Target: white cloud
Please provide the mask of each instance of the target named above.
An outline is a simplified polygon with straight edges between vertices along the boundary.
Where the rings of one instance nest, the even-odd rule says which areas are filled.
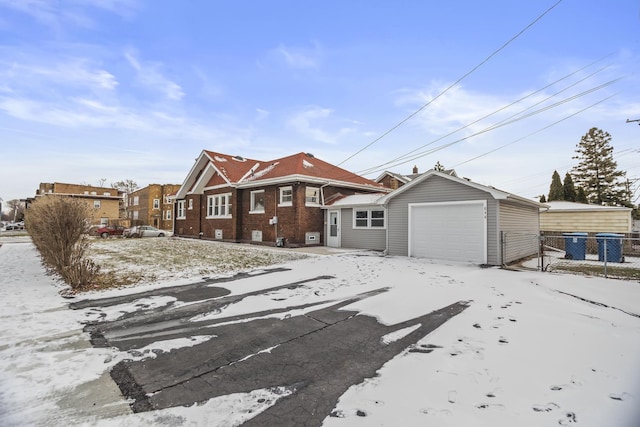
[[[98,20],[91,16],[92,9],[106,11],[124,17],[128,18],[134,15],[138,7],[138,0],[61,0],[57,1],[45,0],[0,0],[0,7],[6,7],[23,13],[32,17],[37,21],[57,31],[61,31],[65,26],[70,25],[85,28],[92,28],[96,26]]]
[[[288,126],[296,131],[306,138],[312,140],[330,144],[336,144],[346,135],[354,133],[357,129],[350,127],[340,126],[345,120],[336,119],[332,118],[333,110],[316,106],[310,106],[292,116],[287,122]]]
[[[316,44],[313,48],[308,48],[292,47],[281,45],[277,47],[274,51],[280,58],[284,60],[287,65],[292,68],[301,69],[318,68],[320,64],[322,55],[320,47]]]
[[[20,63],[8,59],[0,60],[0,76],[4,82],[5,91],[10,91],[14,88],[23,88],[31,92],[35,87],[46,86],[49,90],[52,85],[61,84],[66,86],[81,87],[89,87],[90,89],[105,90],[114,90],[118,84],[117,78],[112,74],[86,59],[80,58],[68,58],[64,61],[50,62],[46,65],[42,64],[42,59],[31,58],[23,59],[24,62]]]
[[[169,99],[174,100],[179,100],[184,97],[184,92],[180,85],[179,85],[162,75],[158,69],[160,67],[158,64],[146,63],[142,63],[136,58],[135,53],[131,51],[126,51],[124,55],[128,62],[136,71],[140,82],[146,86],[162,93]]]

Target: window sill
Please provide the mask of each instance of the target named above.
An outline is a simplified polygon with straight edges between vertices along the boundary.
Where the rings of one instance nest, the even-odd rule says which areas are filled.
[[[281,207],[292,207],[292,202],[287,202],[279,204],[276,206]]]
[[[263,210],[261,211],[249,211],[249,214],[265,214],[265,211]]]
[[[205,219],[230,219],[233,217],[230,215],[226,215],[228,216],[206,216]]]

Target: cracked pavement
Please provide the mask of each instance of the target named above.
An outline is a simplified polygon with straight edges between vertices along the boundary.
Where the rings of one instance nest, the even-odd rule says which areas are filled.
[[[158,341],[207,335],[212,337],[195,345],[156,353],[154,358],[120,361],[110,373],[125,397],[132,400],[131,407],[135,412],[140,412],[204,402],[212,398],[237,393],[247,393],[257,389],[286,390],[276,403],[243,424],[247,426],[319,426],[327,416],[337,416],[332,411],[341,395],[350,387],[376,375],[376,371],[388,361],[466,308],[468,303],[460,301],[438,310],[394,325],[383,325],[375,318],[347,309],[351,303],[386,292],[386,287],[338,299],[319,297],[307,304],[287,305],[285,298],[280,308],[225,316],[225,310],[251,297],[260,297],[280,291],[300,291],[318,295],[323,282],[333,276],[318,276],[266,289],[235,295],[219,285],[231,286],[235,280],[281,273],[287,269],[270,269],[252,273],[205,281],[185,286],[160,289],[114,298],[80,301],[70,304],[70,308],[96,310],[154,296],[172,296],[178,301],[190,303],[182,305],[169,302],[159,307],[148,307],[141,304],[138,310],[124,314],[116,320],[89,322],[84,329],[90,333],[92,345],[99,347],[115,347],[122,351],[134,351]],[[202,315],[216,312],[214,317]]]

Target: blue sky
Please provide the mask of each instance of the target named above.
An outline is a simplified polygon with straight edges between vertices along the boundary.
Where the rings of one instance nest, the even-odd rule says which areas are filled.
[[[45,0],[0,0],[0,197],[6,200],[33,196],[40,182],[107,183],[131,178],[142,187],[151,183],[181,183],[202,149],[266,160],[303,151],[373,179],[386,170],[409,174],[414,165],[425,172],[438,162],[477,182],[529,197],[547,193],[554,169],[562,175],[578,162],[572,158],[580,138],[593,126],[611,133],[615,157],[630,179],[640,178],[640,126],[625,119],[640,119],[640,2],[632,0],[564,0],[482,65],[439,97],[440,93],[477,66],[555,4],[557,0],[518,2],[509,0],[426,2],[339,1],[307,2],[293,1]],[[371,143],[436,97],[432,103],[377,142]],[[386,163],[413,151],[404,163]],[[485,130],[505,120],[512,122],[489,132]]]

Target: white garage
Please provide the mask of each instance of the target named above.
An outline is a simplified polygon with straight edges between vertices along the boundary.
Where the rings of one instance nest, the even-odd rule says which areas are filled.
[[[408,255],[416,257],[487,264],[487,204],[486,200],[470,201],[419,203],[408,203]]]
[[[537,253],[538,240],[534,237],[539,234],[539,208],[545,206],[537,202],[451,175],[432,170],[416,177],[396,190],[378,200],[386,212],[386,254],[394,256],[406,256],[492,265],[502,265]],[[515,240],[513,236],[522,236]]]

